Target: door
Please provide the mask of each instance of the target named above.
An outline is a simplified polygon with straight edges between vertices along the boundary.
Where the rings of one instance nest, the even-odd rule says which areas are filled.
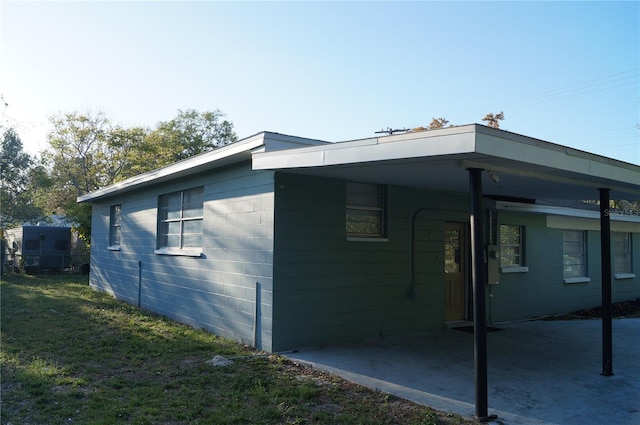
[[[445,321],[448,322],[465,320],[466,318],[466,253],[466,223],[461,223],[447,222],[445,225],[445,272]]]

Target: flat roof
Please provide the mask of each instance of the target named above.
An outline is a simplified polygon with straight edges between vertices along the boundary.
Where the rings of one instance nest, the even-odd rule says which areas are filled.
[[[640,199],[640,166],[541,140],[477,124],[391,135],[298,149],[253,154],[254,170],[277,170],[364,182],[394,184],[430,190],[469,192],[468,168],[479,168],[487,171],[483,176],[483,193],[490,196],[519,198],[598,199],[598,188],[609,188],[611,199]]]
[[[87,202],[105,198],[183,177],[245,161],[251,161],[254,170],[276,170],[356,181],[398,185],[427,190],[449,191],[467,193],[469,189],[467,168],[483,168],[483,194],[500,198],[561,199],[598,199],[598,188],[609,188],[611,199],[640,199],[640,166],[518,134],[477,124],[471,124],[440,129],[406,133],[333,143],[270,132],[262,132],[215,150],[128,179],[79,197],[77,202]]]

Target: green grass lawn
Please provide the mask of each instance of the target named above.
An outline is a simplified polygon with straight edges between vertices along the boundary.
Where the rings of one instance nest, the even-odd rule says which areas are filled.
[[[337,377],[302,367],[276,355],[260,355],[250,348],[180,324],[89,289],[86,275],[11,275],[1,278],[1,349],[0,353],[2,389],[1,423],[9,425],[92,424],[469,424],[473,422],[347,382]],[[218,367],[206,363],[217,355],[236,358],[230,366]]]

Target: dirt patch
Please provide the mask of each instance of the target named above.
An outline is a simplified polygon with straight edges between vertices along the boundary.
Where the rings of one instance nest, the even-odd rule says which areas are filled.
[[[640,317],[640,298],[635,300],[631,300],[615,303],[612,306],[612,314],[614,318],[633,317]],[[596,307],[578,310],[574,312],[549,318],[546,320],[578,320],[602,318],[602,306],[598,306]]]

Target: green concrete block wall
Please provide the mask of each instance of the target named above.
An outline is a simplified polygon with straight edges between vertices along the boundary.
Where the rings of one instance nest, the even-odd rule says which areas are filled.
[[[93,288],[111,293],[118,298],[134,304],[140,300],[141,307],[196,327],[271,351],[272,296],[273,206],[273,174],[269,172],[254,172],[249,163],[223,169],[214,174],[203,174],[154,186],[93,204],[90,284]],[[203,185],[203,255],[199,258],[156,254],[158,196],[163,194]],[[108,250],[110,205],[120,204],[122,209],[121,248],[117,251]],[[258,288],[260,305],[256,306]]]
[[[500,284],[491,286],[488,308],[490,319],[494,323],[560,314],[601,305],[601,258],[600,231],[587,231],[587,272],[590,282],[574,283],[563,283],[562,229],[547,228],[545,215],[507,213],[500,211],[498,215],[498,224],[524,225],[525,239],[525,266],[529,267],[529,271],[522,273],[500,273]],[[640,275],[636,269],[636,277],[631,279],[612,280],[613,302],[640,298]],[[633,244],[633,263],[637,268],[640,263],[640,234],[636,233],[632,236]]]
[[[383,335],[412,332],[442,327],[444,323],[443,244],[445,219],[467,221],[467,197],[459,195],[445,201],[441,195],[392,186],[388,188],[387,240],[382,242],[356,242],[347,240],[345,232],[345,181],[276,173],[276,211],[275,215],[273,345],[276,350]],[[426,208],[416,222],[415,280],[421,296],[417,299],[410,298],[410,239],[411,217],[418,208]],[[442,205],[457,208],[458,212],[443,212]]]

